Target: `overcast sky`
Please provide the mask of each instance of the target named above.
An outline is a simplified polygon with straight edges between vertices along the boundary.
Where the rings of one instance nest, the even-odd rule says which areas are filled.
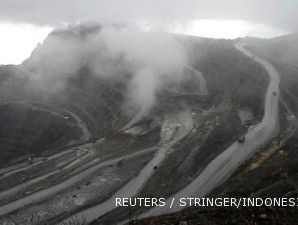
[[[12,32],[3,32],[4,26],[11,25],[15,27],[24,24],[31,26],[33,34],[36,30],[40,30],[40,33],[36,35],[29,35],[32,44],[41,39],[54,27],[60,26],[64,24],[73,23],[80,21],[85,21],[124,22],[135,23],[151,29],[163,29],[179,33],[193,34],[194,35],[219,38],[234,38],[238,36],[244,36],[248,35],[252,36],[267,37],[277,36],[285,33],[297,31],[298,11],[298,0],[0,0],[0,25],[1,35],[7,33],[5,37],[0,38],[0,49],[4,47],[3,40],[9,41]],[[0,64],[3,63],[3,52],[0,56]],[[25,33],[31,32],[27,29],[22,28]],[[28,43],[27,39],[19,41]],[[5,46],[10,45],[7,42]],[[22,56],[17,60],[21,60]]]
[[[142,20],[156,22],[162,22],[201,19],[234,19],[266,24],[285,29],[296,30],[298,18],[298,0],[120,0],[25,0],[0,0],[0,19],[25,23],[30,23],[42,25],[58,25],[64,22],[75,22],[82,19],[109,20],[124,20],[135,21]]]

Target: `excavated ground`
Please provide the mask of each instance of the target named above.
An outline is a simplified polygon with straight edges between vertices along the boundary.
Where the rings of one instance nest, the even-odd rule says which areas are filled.
[[[0,66],[0,119],[1,123],[0,130],[1,145],[0,158],[5,163],[1,164],[0,175],[0,216],[18,224],[56,224],[85,210],[91,221],[102,215],[94,224],[103,224],[117,222],[130,216],[126,209],[112,209],[106,212],[105,206],[110,207],[110,197],[117,193],[126,194],[131,186],[140,188],[135,191],[134,196],[159,197],[166,197],[176,192],[191,182],[207,164],[248,130],[239,116],[239,108],[251,114],[251,124],[256,123],[262,118],[264,97],[268,83],[267,74],[259,64],[245,57],[235,49],[232,41],[189,38],[178,37],[188,50],[191,61],[190,66],[186,71],[191,81],[169,87],[157,94],[157,103],[149,115],[129,129],[121,129],[132,120],[134,115],[123,113],[123,106],[127,92],[126,82],[99,78],[95,78],[88,68],[83,68],[67,80],[65,91],[57,93],[50,93],[41,89],[34,89],[27,78],[14,75],[22,72],[18,66]],[[201,76],[206,80],[207,90],[199,90]],[[101,209],[98,214],[87,210],[92,206]],[[28,164],[25,159],[33,156],[33,164]],[[145,209],[133,209],[135,213]],[[137,185],[131,185],[133,180]]]

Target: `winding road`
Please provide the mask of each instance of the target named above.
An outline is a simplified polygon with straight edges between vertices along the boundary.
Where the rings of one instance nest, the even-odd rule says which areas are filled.
[[[278,112],[279,90],[278,86],[279,84],[279,74],[271,64],[263,59],[254,55],[244,48],[243,44],[236,44],[235,47],[244,54],[262,65],[270,76],[270,82],[266,94],[264,115],[262,121],[255,125],[250,127],[246,135],[244,143],[235,142],[213,160],[207,166],[197,178],[191,183],[179,192],[173,196],[176,200],[172,206],[172,208],[168,207],[162,207],[154,208],[141,215],[141,217],[145,217],[159,215],[179,211],[183,208],[178,205],[179,201],[176,199],[191,197],[203,197],[229,177],[233,172],[239,166],[255,152],[265,145],[276,135],[278,126]],[[170,206],[172,198],[166,202],[166,206]]]
[[[200,95],[208,95],[208,92],[205,78],[204,77],[201,72],[197,70],[193,67],[186,67],[190,70],[193,71],[196,77],[198,78],[199,82],[199,91]]]
[[[66,219],[60,223],[60,225],[69,224],[73,221],[74,218],[83,218],[86,223],[90,222],[107,213],[115,209],[115,198],[127,197],[131,197],[135,196],[139,193],[150,178],[154,174],[155,168],[160,166],[162,162],[166,159],[168,153],[171,149],[173,145],[185,137],[192,130],[193,126],[193,122],[191,118],[190,112],[184,112],[180,114],[173,114],[171,118],[166,119],[162,126],[161,133],[161,140],[159,148],[156,154],[152,160],[141,170],[137,177],[133,179],[120,189],[110,198],[106,201],[95,206],[87,209],[76,214]],[[174,127],[178,122],[181,126],[175,128]],[[178,135],[174,130],[177,128],[179,129]],[[168,128],[171,126],[172,124],[172,128]]]
[[[236,44],[234,47],[247,56],[251,58],[263,66],[270,76],[270,80],[266,94],[263,120],[261,122],[249,128],[245,138],[245,142],[241,143],[235,142],[209,163],[199,176],[195,180],[173,196],[175,199],[191,197],[203,197],[219,185],[232,174],[232,172],[246,160],[255,152],[268,143],[276,134],[278,126],[279,79],[279,75],[272,65],[263,59],[256,56],[246,50],[242,44]],[[139,155],[154,151],[158,147],[156,154],[150,162],[141,170],[139,174],[120,189],[107,201],[78,213],[74,216],[78,218],[84,217],[88,223],[89,222],[115,209],[115,197],[132,197],[138,194],[154,173],[155,168],[161,164],[166,158],[173,145],[189,134],[193,127],[190,112],[186,112],[181,115],[175,115],[163,124],[161,135],[161,142],[159,146],[150,148],[121,157],[101,162],[94,166],[58,184],[40,191],[28,196],[0,207],[0,216],[5,215],[13,211],[30,204],[35,203],[77,183],[85,177],[105,166],[116,163],[122,160],[133,159]],[[144,217],[174,212],[178,211],[182,209],[175,201],[172,207],[162,207],[154,208],[139,216]],[[77,121],[82,130],[83,134],[82,139],[87,140],[90,136],[87,128],[82,121],[80,122],[76,115],[71,113]],[[206,83],[200,82],[200,90],[202,94],[207,94]],[[12,174],[24,168],[15,168],[15,170],[1,171],[4,176],[5,172]],[[63,224],[73,220],[72,216],[63,221]],[[205,79],[196,71],[194,71],[201,81]],[[166,206],[170,206],[171,200],[167,200]],[[180,132],[173,132],[177,128]],[[175,128],[168,128],[173,125]],[[127,127],[133,123],[131,122]]]
[[[115,164],[123,160],[129,160],[134,158],[140,155],[152,152],[155,150],[155,147],[151,147],[146,149],[129,154],[116,158],[108,160],[101,162],[94,166],[76,175],[75,175],[68,179],[58,184],[42,190],[34,193],[34,194],[28,196],[15,201],[0,207],[0,216],[5,215],[16,210],[26,206],[40,201],[54,194],[58,193],[58,192],[76,184],[91,174],[94,173],[101,168],[102,168],[109,165]]]

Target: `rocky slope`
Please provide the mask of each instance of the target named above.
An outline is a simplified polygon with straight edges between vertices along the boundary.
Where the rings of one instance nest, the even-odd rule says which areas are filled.
[[[244,55],[235,48],[233,41],[180,36],[172,37],[185,51],[189,60],[182,71],[184,79],[167,83],[157,90],[154,104],[148,112],[140,117],[138,109],[129,99],[130,82],[134,77],[122,57],[106,61],[101,66],[99,71],[94,69],[93,59],[106,56],[99,52],[84,55],[82,64],[73,64],[65,70],[60,70],[65,63],[69,63],[68,58],[61,58],[61,54],[67,52],[71,57],[73,52],[77,53],[69,43],[75,43],[75,46],[85,46],[94,35],[100,35],[102,26],[83,26],[79,25],[54,31],[43,44],[37,47],[30,58],[19,66],[0,66],[0,94],[1,98],[0,113],[0,135],[1,145],[0,160],[5,163],[1,164],[0,177],[0,215],[3,219],[13,221],[17,224],[56,224],[62,221],[69,222],[73,215],[86,217],[89,222],[101,216],[95,223],[116,223],[129,216],[129,212],[123,208],[115,208],[110,205],[114,194],[153,197],[168,197],[191,183],[209,163],[240,137],[247,132],[248,126],[258,123],[264,115],[264,101],[269,79],[265,69],[258,63]],[[110,65],[117,76],[98,76],[98,72],[103,74]],[[28,156],[33,158],[33,164],[25,163]],[[137,208],[134,213],[142,212],[144,208]],[[55,44],[58,39],[60,48]],[[48,49],[54,50],[49,55]]]

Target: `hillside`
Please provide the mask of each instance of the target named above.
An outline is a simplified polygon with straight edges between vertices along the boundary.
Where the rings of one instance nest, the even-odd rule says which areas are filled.
[[[177,66],[184,58],[175,51],[170,52],[177,61],[172,61],[159,52],[160,56],[154,55],[154,51],[149,49],[145,55],[151,59],[144,64],[141,58],[135,59],[133,54],[126,58],[125,53],[118,54],[114,48],[112,57],[106,48],[109,44],[101,35],[107,31],[99,25],[77,25],[53,31],[46,40],[33,51],[32,56],[21,65],[0,67],[0,94],[1,98],[0,113],[1,162],[0,176],[0,215],[7,220],[13,221],[17,224],[51,224],[56,224],[60,221],[68,221],[73,215],[80,216],[89,215],[88,222],[100,217],[95,224],[115,223],[130,216],[126,208],[111,208],[111,196],[116,193],[127,195],[154,197],[168,197],[191,184],[207,166],[230,146],[247,133],[250,126],[259,124],[264,115],[265,98],[270,79],[266,71],[262,65],[235,48],[235,41],[210,39],[182,36],[163,36],[161,43],[165,40],[178,50],[185,53],[188,60],[181,68]],[[148,76],[156,76],[152,71],[142,70],[149,65],[154,65],[154,69],[161,69],[163,73],[154,80],[148,80]],[[120,26],[116,30],[116,43],[135,44],[120,39],[125,32],[118,36],[117,30],[126,29]],[[146,208],[135,208],[134,214],[144,212]],[[134,72],[136,68],[141,78],[136,79]],[[140,105],[139,99],[152,100]],[[33,158],[33,164],[27,164],[28,157]],[[138,90],[138,96],[132,95],[132,90]],[[95,212],[87,210],[92,206],[96,207]],[[154,36],[153,47],[159,39]],[[151,93],[153,85],[158,85]],[[124,52],[132,51],[126,47]],[[168,64],[177,69],[168,68]],[[142,41],[135,41],[141,45]]]
[[[275,139],[256,153],[240,167],[226,180],[220,185],[207,195],[210,197],[235,197],[240,198],[257,197],[261,198],[272,197],[270,198],[278,197],[282,198],[297,197],[297,159],[298,155],[295,147],[298,143],[297,124],[297,89],[298,85],[297,80],[297,45],[298,43],[297,34],[268,39],[246,38],[243,40],[236,40],[244,42],[247,49],[271,63],[280,74],[280,82],[279,86],[281,93],[279,104],[279,133]],[[135,224],[177,224],[181,223],[192,224],[297,224],[297,209],[290,207],[242,207],[238,209],[234,207],[229,208],[211,207],[202,207],[200,208],[188,208],[178,213],[138,220],[135,218]]]

